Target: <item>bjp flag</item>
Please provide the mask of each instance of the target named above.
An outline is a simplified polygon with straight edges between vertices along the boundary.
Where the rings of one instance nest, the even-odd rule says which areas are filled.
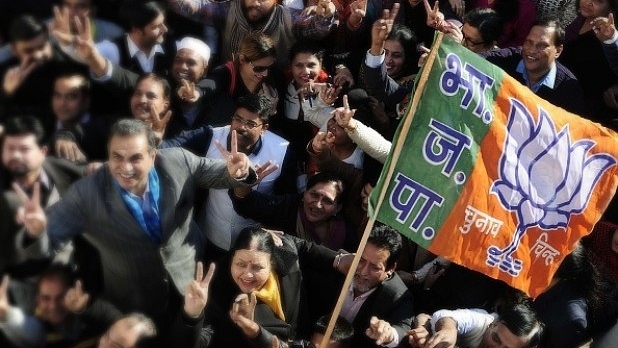
[[[456,263],[503,281],[535,298],[545,289],[559,265],[581,237],[589,234],[614,195],[618,181],[618,134],[548,103],[495,66],[450,39],[439,36],[419,79],[412,103],[395,136],[393,149],[371,198],[375,219],[391,226],[421,246]]]

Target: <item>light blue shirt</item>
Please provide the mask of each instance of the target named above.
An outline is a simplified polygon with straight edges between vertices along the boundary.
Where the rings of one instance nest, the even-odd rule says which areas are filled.
[[[533,85],[531,87],[528,77],[527,73],[524,66],[523,60],[520,60],[517,66],[516,71],[522,74],[527,86],[535,93],[537,93],[541,86],[544,85],[552,89],[554,88],[555,84],[557,70],[555,62],[554,63],[545,77]]]

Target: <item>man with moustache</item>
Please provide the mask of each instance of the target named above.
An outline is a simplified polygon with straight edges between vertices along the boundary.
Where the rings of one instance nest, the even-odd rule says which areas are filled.
[[[222,154],[218,149],[218,144],[225,147],[226,151],[230,151],[232,131],[237,133],[238,151],[244,152],[255,165],[262,165],[269,161],[278,167],[275,171],[262,179],[254,189],[260,192],[270,194],[277,194],[294,193],[296,189],[295,180],[296,176],[295,159],[288,141],[268,130],[270,117],[272,113],[272,106],[269,98],[264,95],[247,94],[237,99],[235,111],[231,118],[231,125],[213,128],[205,126],[199,129],[184,133],[178,137],[167,140],[162,143],[161,147],[183,147],[198,155],[202,155],[209,158],[223,158]],[[216,259],[225,254],[235,242],[237,236],[243,228],[256,224],[254,220],[244,218],[235,212],[227,190],[219,189],[209,189],[205,203],[197,215],[198,224],[207,237],[209,245],[209,255]]]
[[[168,7],[181,15],[200,22],[213,21],[222,23],[218,27],[224,27],[222,45],[222,61],[232,60],[232,55],[237,52],[240,42],[245,35],[252,32],[260,32],[270,37],[277,45],[277,63],[283,66],[287,66],[289,52],[296,39],[310,39],[317,40],[326,37],[336,26],[336,9],[331,0],[320,0],[316,6],[315,15],[303,15],[304,1],[292,1],[285,5],[279,4],[274,0],[236,0],[223,2],[191,0],[167,0]]]
[[[530,29],[522,47],[498,49],[487,51],[480,54],[489,61],[503,69],[510,75],[521,83],[525,85],[536,94],[547,101],[570,112],[580,115],[586,115],[586,108],[582,89],[577,79],[567,68],[556,60],[562,52],[565,38],[565,31],[557,19],[545,18],[536,21]]]
[[[6,118],[16,115],[30,115],[40,120],[45,128],[46,134],[52,134],[54,122],[50,106],[52,86],[57,75],[68,72],[86,72],[84,68],[68,57],[49,37],[47,27],[43,22],[29,15],[22,15],[12,22],[9,33],[10,45],[14,57],[0,67],[0,75],[2,79],[2,84],[0,92],[0,124]]]
[[[26,232],[24,225],[16,220],[21,203],[11,185],[16,184],[29,195],[33,193],[35,184],[40,187],[40,202],[43,207],[49,207],[58,201],[72,183],[81,177],[82,170],[62,160],[47,156],[48,149],[44,142],[44,130],[39,120],[29,116],[22,116],[9,119],[5,125],[5,133],[2,145],[2,166],[0,170],[0,182],[2,186],[2,193],[0,197],[0,252],[0,273],[9,274],[12,278],[10,292],[14,299],[16,304],[27,310],[33,310],[36,282],[30,279],[38,274],[48,265],[49,258],[37,261],[25,261],[17,251],[16,246],[24,239]]]

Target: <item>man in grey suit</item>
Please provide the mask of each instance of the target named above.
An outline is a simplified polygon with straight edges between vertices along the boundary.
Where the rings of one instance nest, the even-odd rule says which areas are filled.
[[[15,246],[26,234],[24,226],[18,224],[15,218],[21,203],[11,185],[15,183],[25,191],[31,193],[35,182],[39,184],[41,195],[40,203],[44,207],[51,206],[65,193],[71,183],[81,178],[81,168],[75,166],[68,162],[47,156],[47,147],[44,143],[45,132],[42,123],[37,119],[31,116],[21,116],[8,119],[6,123],[6,133],[2,143],[2,164],[0,168],[0,274],[9,274],[13,279],[10,286],[11,297],[16,305],[21,307],[28,312],[34,310],[36,287],[36,276],[45,269],[51,260],[47,259],[33,261],[20,259]]]
[[[226,155],[227,162],[198,157],[180,148],[156,150],[154,133],[148,125],[134,118],[118,121],[112,128],[108,148],[109,162],[92,175],[77,182],[60,201],[45,212],[39,205],[37,191],[30,200],[16,188],[24,203],[25,212],[23,219],[29,235],[34,241],[24,251],[28,256],[44,255],[50,248],[55,249],[82,233],[95,247],[100,254],[103,277],[101,298],[110,302],[123,312],[140,311],[154,319],[165,337],[165,330],[173,313],[182,308],[178,299],[186,287],[193,279],[196,259],[202,259],[204,241],[200,239],[200,231],[192,220],[194,193],[197,187],[210,188],[231,188],[241,185],[251,185],[257,182],[257,175],[246,155],[236,151],[235,133],[231,152]]]

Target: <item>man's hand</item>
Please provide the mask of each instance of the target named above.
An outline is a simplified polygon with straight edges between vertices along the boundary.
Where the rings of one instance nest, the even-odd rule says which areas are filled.
[[[102,166],[103,166],[103,163],[101,162],[89,162],[86,166],[84,170],[84,174],[87,176],[92,174]]]
[[[392,342],[394,336],[393,329],[388,322],[380,319],[374,316],[372,316],[370,320],[370,326],[366,330],[366,335],[370,338],[374,340],[376,345],[386,345]]]
[[[40,61],[32,59],[29,59],[24,61],[18,66],[13,67],[7,70],[4,76],[3,83],[3,88],[6,95],[10,96],[14,94],[15,92],[22,84],[33,70],[40,65]]]
[[[85,155],[79,147],[74,141],[66,139],[56,139],[54,144],[55,152],[56,156],[73,162],[80,163],[84,163],[88,160]]]
[[[227,161],[227,166],[229,174],[235,179],[241,179],[246,177],[249,173],[250,162],[246,154],[237,151],[237,134],[235,130],[232,130],[231,135],[231,151],[228,152],[224,146],[219,142],[215,142],[215,145],[219,151]]]
[[[181,79],[182,86],[179,87],[177,93],[180,99],[184,101],[192,104],[198,101],[200,97],[200,93],[196,88],[195,83],[189,81],[184,79]]]
[[[592,20],[591,23],[594,32],[598,39],[602,42],[607,40],[612,39],[616,31],[614,23],[614,18],[613,13],[610,12],[607,18],[605,17],[598,17]]]
[[[0,284],[0,323],[4,322],[9,311],[11,307],[8,300],[8,286],[10,280],[8,275],[4,275]]]
[[[274,164],[270,161],[268,161],[262,165],[256,165],[254,168],[258,179],[252,186],[258,185],[265,177],[276,171],[279,167],[278,165]],[[238,186],[234,188],[234,195],[239,198],[243,198],[250,194],[253,188],[249,186]],[[225,153],[229,153],[226,150]]]
[[[37,181],[33,186],[33,193],[30,199],[27,195],[17,183],[13,183],[13,188],[16,192],[23,206],[18,209],[17,215],[16,219],[18,223],[23,224],[26,228],[29,235],[34,238],[39,238],[45,231],[47,224],[47,220],[43,209],[40,202],[40,185]]]
[[[398,13],[399,9],[399,3],[395,3],[391,11],[386,8],[383,12],[382,18],[373,23],[371,37],[371,45],[370,54],[377,56],[381,55],[383,53],[384,43],[386,39],[390,33],[396,17]]]
[[[50,30],[52,34],[60,44],[64,46],[68,46],[72,44],[72,34],[70,26],[70,15],[68,7],[63,7],[62,10],[56,4],[53,8],[54,17],[51,23]]]
[[[352,72],[346,67],[341,68],[337,69],[335,76],[333,78],[333,84],[338,87],[343,87],[347,84],[347,88],[351,88],[355,85],[355,81]]]
[[[363,20],[366,16],[367,10],[367,0],[356,0],[350,4],[350,14],[348,18],[346,23],[347,27],[350,31],[354,31],[359,29]]]
[[[452,318],[446,317],[441,319],[435,324],[436,332],[429,338],[427,340],[424,348],[432,348],[436,347],[441,348],[454,348],[457,340],[457,323]]]
[[[320,16],[324,18],[328,19],[332,18],[336,10],[335,6],[331,0],[319,0],[316,6],[316,13]]]
[[[172,114],[171,110],[166,111],[164,115],[160,115],[164,112],[159,113],[155,106],[151,105],[149,108],[149,112],[145,115],[143,115],[141,119],[150,125],[152,129],[155,134],[156,139],[160,142],[163,138],[166,127],[169,122],[171,118]]]
[[[336,108],[332,113],[338,125],[349,131],[355,130],[357,126],[357,121],[353,117],[356,111],[356,109],[351,110],[349,104],[347,95],[343,95],[343,107]]]
[[[328,132],[319,132],[313,137],[311,145],[312,149],[315,153],[319,153],[325,150],[330,148],[334,141],[335,137],[333,133],[326,131]]]
[[[83,290],[83,286],[81,281],[77,280],[74,286],[68,290],[65,296],[64,301],[65,307],[75,314],[79,314],[83,312],[87,307],[90,296],[88,293]]]
[[[209,285],[215,270],[215,264],[211,263],[205,276],[203,273],[203,266],[202,262],[197,262],[196,269],[195,279],[186,287],[184,297],[184,306],[183,308],[186,315],[195,319],[200,317],[208,301],[208,293]]]
[[[242,330],[244,335],[250,338],[256,338],[260,330],[259,324],[254,321],[254,313],[257,300],[255,293],[250,294],[242,294],[238,295],[233,304],[230,314],[232,321]]]
[[[416,316],[415,321],[415,328],[408,331],[409,341],[410,345],[414,347],[423,347],[431,336],[431,334],[427,327],[428,321],[432,318],[427,314],[421,313]]]

